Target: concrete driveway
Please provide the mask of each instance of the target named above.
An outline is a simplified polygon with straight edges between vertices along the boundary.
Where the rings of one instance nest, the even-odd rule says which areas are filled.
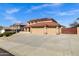
[[[2,48],[8,51],[14,55],[19,56],[79,56],[79,35],[51,35],[53,36],[45,35],[36,35],[28,33],[26,33],[20,32],[22,33],[14,34],[13,36],[6,38],[0,38],[0,48]]]

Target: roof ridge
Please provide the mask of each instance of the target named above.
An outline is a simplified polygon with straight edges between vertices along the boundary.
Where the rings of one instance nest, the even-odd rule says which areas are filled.
[[[39,21],[40,21],[47,20],[45,21],[51,20],[57,23],[57,21],[56,21],[52,18],[39,18],[41,19],[37,19],[26,21],[28,22]]]

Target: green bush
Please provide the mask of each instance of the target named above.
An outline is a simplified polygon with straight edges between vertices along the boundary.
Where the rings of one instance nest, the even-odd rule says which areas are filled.
[[[12,35],[16,33],[17,32],[6,32],[2,34],[0,34],[0,37],[6,36],[7,37]]]
[[[6,37],[13,35],[9,32],[5,32],[4,35],[4,36],[8,36]]]
[[[15,34],[17,32],[12,32],[12,34]]]
[[[3,37],[3,34],[0,34],[0,37]]]
[[[14,32],[5,32],[3,35],[7,37],[12,35],[16,33]]]

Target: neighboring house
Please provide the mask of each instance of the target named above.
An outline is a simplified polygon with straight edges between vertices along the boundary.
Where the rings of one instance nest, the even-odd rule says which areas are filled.
[[[14,30],[9,27],[3,27],[0,31],[0,33],[9,32],[11,32],[16,31]]]
[[[0,34],[4,33],[5,31],[3,28],[3,26],[0,26]]]
[[[25,31],[28,32],[35,34],[47,34],[51,35],[56,34],[60,34],[61,29],[61,25],[56,21],[54,19],[48,18],[40,18],[42,19],[37,19],[28,21],[26,27],[25,26]]]
[[[20,31],[24,31],[24,28],[25,26],[26,25],[17,23],[10,26],[10,28],[14,30]]]
[[[5,31],[6,30],[2,29],[0,30],[0,34],[4,33]]]
[[[15,32],[24,31],[24,26],[26,25],[20,24],[16,23],[18,24],[14,24],[9,27],[6,27],[0,28],[0,33],[9,32]]]

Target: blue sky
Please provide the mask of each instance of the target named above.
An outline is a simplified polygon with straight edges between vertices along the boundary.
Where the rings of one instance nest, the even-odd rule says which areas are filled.
[[[15,23],[25,23],[29,20],[40,18],[53,18],[54,19],[61,24],[67,26],[75,21],[77,17],[78,19],[79,15],[79,4],[75,3],[70,3],[72,4],[66,3],[3,3],[5,4],[1,3],[0,4],[0,25],[7,26],[11,25]]]

